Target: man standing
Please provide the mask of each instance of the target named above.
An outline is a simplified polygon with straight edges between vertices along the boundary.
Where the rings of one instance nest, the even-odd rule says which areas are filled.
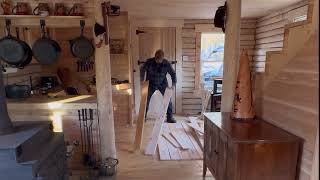
[[[174,87],[177,81],[176,78],[176,74],[168,60],[164,59],[164,51],[160,49],[156,51],[155,56],[154,58],[151,58],[147,60],[140,70],[140,77],[141,81],[143,81],[145,77],[145,72],[146,74],[146,80],[149,81],[149,88],[147,102],[146,112],[148,112],[148,108],[150,100],[151,97],[156,90],[158,90],[164,95],[165,91],[168,86],[166,75],[168,73],[170,74],[172,78],[173,85]],[[176,122],[173,117],[173,109],[172,102],[170,101],[167,112],[167,122],[170,123],[174,123]]]

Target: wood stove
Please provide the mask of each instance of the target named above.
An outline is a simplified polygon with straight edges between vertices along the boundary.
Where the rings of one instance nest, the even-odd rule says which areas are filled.
[[[54,133],[51,122],[26,122],[12,123],[8,114],[3,82],[2,70],[0,67],[0,179],[3,180],[68,180],[68,176],[66,156],[66,147],[64,141],[63,133]]]

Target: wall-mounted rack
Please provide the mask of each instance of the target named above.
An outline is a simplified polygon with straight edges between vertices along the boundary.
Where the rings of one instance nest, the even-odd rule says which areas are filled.
[[[93,18],[89,18],[84,16],[50,16],[42,17],[44,16],[26,15],[0,15],[0,26],[5,26],[4,22],[5,23],[4,19],[11,19],[13,27],[14,26],[39,26],[40,19],[45,19],[46,21],[46,26],[49,27],[67,28],[74,27],[79,27],[79,21],[81,20],[85,20],[87,26],[93,26],[94,24]]]

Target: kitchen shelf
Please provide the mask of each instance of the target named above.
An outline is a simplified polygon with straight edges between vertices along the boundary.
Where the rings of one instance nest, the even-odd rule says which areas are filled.
[[[14,26],[39,26],[39,22],[41,18],[42,19],[46,20],[46,26],[51,27],[60,27],[62,28],[79,27],[79,21],[81,20],[85,20],[86,22],[86,26],[93,26],[94,23],[92,18],[90,18],[83,16],[47,16],[25,15],[0,15],[0,26],[4,26],[5,24],[4,18],[5,19],[11,19],[13,27]]]

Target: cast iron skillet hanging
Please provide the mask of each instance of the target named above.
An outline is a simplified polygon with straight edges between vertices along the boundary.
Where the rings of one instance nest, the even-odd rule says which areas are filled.
[[[70,48],[73,56],[82,60],[86,60],[94,55],[94,50],[95,50],[93,45],[91,41],[84,36],[83,34],[85,23],[84,19],[83,21],[82,19],[80,22],[80,28],[81,32],[80,36],[74,39],[69,41],[70,43]]]
[[[34,43],[32,48],[33,54],[36,60],[41,64],[46,65],[50,65],[54,63],[59,57],[61,53],[61,48],[57,42],[49,38],[46,31],[45,30],[45,20],[40,20],[40,22],[42,37],[39,39]]]
[[[14,37],[10,34],[10,30],[11,20],[7,19],[6,20],[6,24],[7,36],[5,37],[0,40],[0,59],[11,65],[18,66],[24,62],[27,59],[28,55],[28,49],[24,46],[23,42],[18,39]]]
[[[16,66],[21,69],[30,64],[32,60],[33,54],[32,55],[32,50],[29,45],[25,42],[20,40],[19,36],[20,32],[19,34],[19,28],[17,27],[16,29],[17,39],[21,42],[24,47],[24,48],[27,53],[26,59],[21,63],[18,65]]]

